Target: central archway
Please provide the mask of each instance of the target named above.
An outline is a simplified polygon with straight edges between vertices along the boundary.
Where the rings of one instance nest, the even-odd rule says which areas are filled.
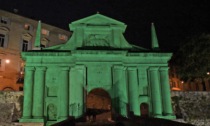
[[[86,109],[87,121],[106,121],[111,120],[111,98],[108,92],[101,88],[97,88],[92,90],[88,93],[87,98],[86,105]]]

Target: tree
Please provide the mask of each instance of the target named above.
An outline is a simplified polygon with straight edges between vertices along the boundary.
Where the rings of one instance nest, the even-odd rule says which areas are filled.
[[[187,39],[185,40],[177,51],[172,57],[172,58],[170,61],[170,66],[174,67],[176,71],[176,74],[179,75],[180,79],[184,80],[185,81],[190,80],[192,81],[199,80],[202,82],[203,86],[203,90],[206,90],[204,79],[207,77],[207,72],[210,72],[209,70],[210,66],[210,34],[202,34]]]

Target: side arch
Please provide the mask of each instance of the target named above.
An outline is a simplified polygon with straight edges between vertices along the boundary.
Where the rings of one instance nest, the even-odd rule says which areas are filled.
[[[141,117],[149,117],[149,104],[145,102],[144,102],[140,104],[140,109]]]
[[[16,91],[11,87],[5,87],[1,90],[6,91]]]

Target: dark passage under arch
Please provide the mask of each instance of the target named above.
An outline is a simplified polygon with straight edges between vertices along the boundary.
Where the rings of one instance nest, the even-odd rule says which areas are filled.
[[[86,106],[86,115],[87,121],[109,121],[107,120],[111,119],[111,98],[108,93],[108,91],[107,93],[104,89],[98,88],[92,90],[88,93],[87,97]]]

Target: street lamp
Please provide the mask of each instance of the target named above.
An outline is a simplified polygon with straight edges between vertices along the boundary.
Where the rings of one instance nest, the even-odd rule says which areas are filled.
[[[11,60],[7,59],[5,61],[7,64],[11,62],[9,61]]]

